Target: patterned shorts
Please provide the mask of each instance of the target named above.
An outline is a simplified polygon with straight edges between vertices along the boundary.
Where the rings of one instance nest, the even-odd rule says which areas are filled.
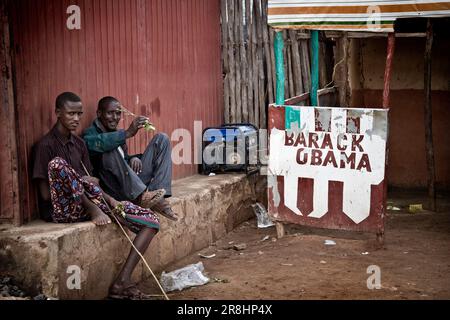
[[[61,223],[71,223],[91,220],[82,203],[82,195],[84,194],[106,214],[112,215],[108,208],[104,202],[101,189],[96,185],[84,180],[64,159],[57,157],[49,162],[48,167],[48,173],[52,206],[53,210],[52,217],[54,222]],[[118,220],[136,234],[144,227],[147,227],[159,230],[159,219],[151,210],[140,207],[128,201],[122,202],[124,208],[125,218],[117,216]]]

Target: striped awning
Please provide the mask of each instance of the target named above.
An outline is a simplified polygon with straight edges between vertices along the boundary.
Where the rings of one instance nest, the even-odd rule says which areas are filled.
[[[372,0],[361,1],[349,0],[334,1],[318,0],[268,0],[268,24],[274,28],[279,29],[304,29],[327,30],[358,31],[393,32],[395,20],[399,18],[426,17],[450,17],[450,1],[442,1],[420,0],[415,1],[407,0],[388,1]]]

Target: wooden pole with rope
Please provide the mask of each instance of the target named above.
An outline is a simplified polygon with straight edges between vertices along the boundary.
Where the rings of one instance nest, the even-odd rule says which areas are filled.
[[[151,274],[155,280],[164,296],[166,300],[170,300],[167,295],[163,288],[147,262],[145,258],[134,245],[132,241],[125,230],[120,222],[115,215],[113,211],[105,199],[102,194],[101,198],[103,202],[104,203],[119,226],[123,233],[130,243],[132,247],[140,257]],[[88,171],[83,162],[81,161],[82,166],[85,171],[87,176],[91,176]]]

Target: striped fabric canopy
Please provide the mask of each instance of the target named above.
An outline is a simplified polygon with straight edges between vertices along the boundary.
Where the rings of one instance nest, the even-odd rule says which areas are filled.
[[[331,30],[354,31],[394,32],[394,23],[397,18],[426,17],[450,17],[450,1],[416,0],[417,1],[407,0],[388,1],[384,0],[367,0],[363,1],[347,0],[336,1],[316,0],[268,0],[268,24],[274,28],[279,29],[288,29],[290,28],[299,29]]]

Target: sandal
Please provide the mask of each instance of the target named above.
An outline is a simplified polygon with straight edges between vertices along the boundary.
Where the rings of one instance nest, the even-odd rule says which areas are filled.
[[[147,191],[143,193],[141,198],[140,205],[142,207],[150,209],[158,203],[164,196],[166,192],[165,189],[160,189],[152,191]]]
[[[164,199],[163,199],[157,203],[152,209],[154,212],[158,213],[167,218],[171,220],[176,221],[178,220],[178,217],[176,213],[172,210],[168,201]]]
[[[137,288],[135,284],[131,284],[130,286],[126,287],[119,293],[112,293],[110,290],[110,293],[108,297],[109,299],[122,300],[151,300],[155,299],[156,295],[152,295],[146,294],[141,291]]]

